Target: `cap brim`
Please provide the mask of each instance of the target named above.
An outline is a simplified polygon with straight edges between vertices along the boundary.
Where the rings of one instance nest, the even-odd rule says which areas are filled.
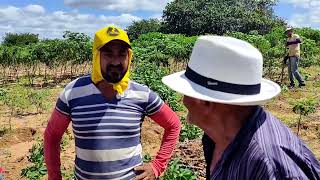
[[[162,78],[162,82],[172,89],[184,95],[195,98],[207,101],[221,103],[225,104],[240,105],[259,105],[263,104],[274,97],[278,95],[281,91],[281,89],[279,85],[271,81],[266,79],[262,79],[260,93],[255,95],[241,95],[226,93],[221,92],[208,89],[197,84],[191,81],[184,75],[185,71],[181,71],[164,77]]]

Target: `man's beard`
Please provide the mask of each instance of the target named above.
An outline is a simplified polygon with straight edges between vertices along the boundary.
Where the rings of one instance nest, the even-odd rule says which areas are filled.
[[[127,70],[124,70],[122,65],[120,64],[118,65],[111,65],[107,66],[106,71],[106,73],[102,73],[104,79],[109,82],[112,83],[116,83],[120,82],[125,75]]]

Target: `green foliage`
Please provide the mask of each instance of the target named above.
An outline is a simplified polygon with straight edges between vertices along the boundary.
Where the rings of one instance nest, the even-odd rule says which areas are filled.
[[[61,149],[64,150],[65,150],[66,146],[68,145],[70,140],[71,140],[69,135],[66,133],[65,133],[62,138],[60,144]]]
[[[149,155],[148,153],[144,155],[143,158],[143,162],[146,163],[151,162],[152,158],[150,155],[150,153]]]
[[[73,170],[70,171],[62,170],[61,173],[64,180],[74,180],[75,179],[75,175]]]
[[[137,40],[133,41],[134,61],[145,61],[154,62],[158,64],[168,65],[169,61],[171,58],[177,61],[187,61],[191,55],[192,49],[197,38],[196,36],[190,37],[186,37],[182,35],[174,34],[150,33],[146,34],[142,34]]]
[[[298,121],[298,128],[297,135],[299,135],[300,127],[302,116],[306,116],[312,113],[315,113],[316,111],[316,106],[318,105],[318,101],[317,101],[314,99],[304,99],[300,101],[297,101],[294,105],[293,109],[292,109],[294,113],[300,114]]]
[[[241,39],[246,41],[250,43],[255,46],[255,47],[261,51],[261,53],[266,55],[268,51],[271,47],[271,43],[263,36],[258,34],[246,34],[239,32],[234,32],[230,33],[226,33],[225,35],[237,38],[237,39]]]
[[[47,173],[47,171],[46,167],[44,163],[44,155],[43,142],[37,142],[37,143],[33,145],[31,149],[29,150],[30,154],[28,157],[28,161],[34,164],[31,166],[25,167],[27,168],[22,169],[21,174],[21,176],[25,176],[26,178],[31,180],[35,180],[39,179]]]
[[[3,42],[2,44],[6,46],[22,46],[31,44],[39,42],[38,34],[26,33],[16,34],[18,33],[6,33],[5,37],[3,38]]]
[[[6,127],[0,127],[0,137],[1,137],[6,134],[10,131],[10,129]]]
[[[49,108],[48,99],[49,95],[50,97],[50,92],[48,90],[44,89],[42,90],[31,91],[28,96],[28,97],[32,104],[36,106],[37,112],[38,113],[43,112],[41,111],[46,110]]]
[[[179,140],[180,142],[184,142],[186,139],[191,140],[198,138],[203,134],[202,130],[196,126],[191,124],[187,123],[185,117],[181,116],[180,115],[180,119],[182,123],[182,127],[180,133]]]
[[[308,27],[304,27],[306,28],[298,28],[294,30],[294,32],[308,39],[314,40],[319,47],[320,45],[320,30],[318,29],[312,29]]]
[[[174,159],[169,162],[169,165],[163,177],[164,180],[196,180],[198,175],[191,170],[187,168],[183,165],[181,163],[178,159]]]
[[[163,30],[167,33],[179,33],[189,35],[197,35],[209,33],[222,35],[227,32],[237,31],[239,32],[248,33],[253,30],[255,30],[261,34],[267,33],[274,27],[285,24],[284,21],[275,16],[272,8],[276,3],[278,1],[270,0],[259,1],[253,0],[214,0],[216,1],[208,0],[175,0],[168,4],[163,12],[164,25]]]
[[[73,32],[69,31],[65,31],[63,37],[64,38],[71,41],[75,41],[79,43],[84,42],[88,42],[90,41],[90,37],[87,35],[83,33]]]
[[[143,84],[147,86],[154,91],[157,92],[160,97],[169,104],[169,105],[174,111],[178,111],[182,109],[182,107],[181,103],[179,103],[180,98],[179,97],[175,92],[170,89],[161,82],[161,78],[168,74],[168,69],[161,67],[157,66],[156,64],[145,61],[140,61],[142,62],[135,63],[134,66],[134,70],[132,73],[132,78],[137,82]]]
[[[299,101],[298,101],[294,104],[293,111],[293,112],[301,115],[306,116],[312,113],[315,113],[316,111],[316,106],[318,105],[318,101],[317,101],[314,99],[304,99]]]
[[[8,91],[7,89],[1,88],[0,89],[0,102],[2,102],[3,103],[7,95]]]
[[[302,35],[301,37],[302,41],[301,48],[301,59],[299,62],[302,67],[310,67],[311,65],[318,64],[319,66],[320,62],[319,58],[320,50],[320,46],[317,46],[316,42],[313,40],[305,38]]]
[[[30,90],[20,85],[16,85],[8,89],[7,93],[5,93],[4,104],[8,106],[11,109],[17,111],[22,111],[22,112],[26,109],[31,105],[29,100],[28,97]]]
[[[159,20],[155,19],[145,19],[138,21],[134,21],[126,30],[128,34],[130,40],[132,41],[138,38],[141,34],[145,34],[151,32],[159,32],[161,28],[161,24]]]

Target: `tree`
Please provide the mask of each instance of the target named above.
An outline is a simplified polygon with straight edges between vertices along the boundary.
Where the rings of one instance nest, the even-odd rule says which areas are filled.
[[[180,33],[188,35],[197,35],[209,33],[221,35],[227,32],[231,32],[236,31],[246,33],[255,30],[260,34],[265,34],[271,31],[272,28],[281,25],[286,24],[279,17],[275,16],[272,7],[276,4],[277,0],[175,0],[167,5],[163,13],[164,27],[164,31],[167,33]]]
[[[131,41],[132,40],[137,39],[141,34],[145,34],[151,32],[160,32],[161,30],[161,22],[157,19],[146,19],[148,20],[143,19],[145,20],[136,21],[132,22],[134,23],[128,27],[127,28],[126,30]]]
[[[68,40],[75,41],[79,43],[81,42],[85,43],[83,42],[88,42],[90,41],[90,37],[87,35],[83,33],[73,32],[69,31],[65,31],[63,37],[64,38]]]
[[[16,34],[18,33],[6,33],[5,37],[3,39],[3,45],[10,46],[22,46],[31,44],[39,42],[38,34],[26,33]]]

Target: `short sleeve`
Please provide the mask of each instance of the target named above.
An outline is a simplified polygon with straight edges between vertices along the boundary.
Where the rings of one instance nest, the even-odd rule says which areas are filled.
[[[154,92],[151,89],[149,92],[148,100],[146,108],[146,115],[149,116],[154,114],[160,110],[163,104],[163,100]]]
[[[56,107],[55,108],[60,112],[64,114],[69,116],[71,112],[67,98],[66,94],[67,90],[65,88],[61,93],[56,103]]]

